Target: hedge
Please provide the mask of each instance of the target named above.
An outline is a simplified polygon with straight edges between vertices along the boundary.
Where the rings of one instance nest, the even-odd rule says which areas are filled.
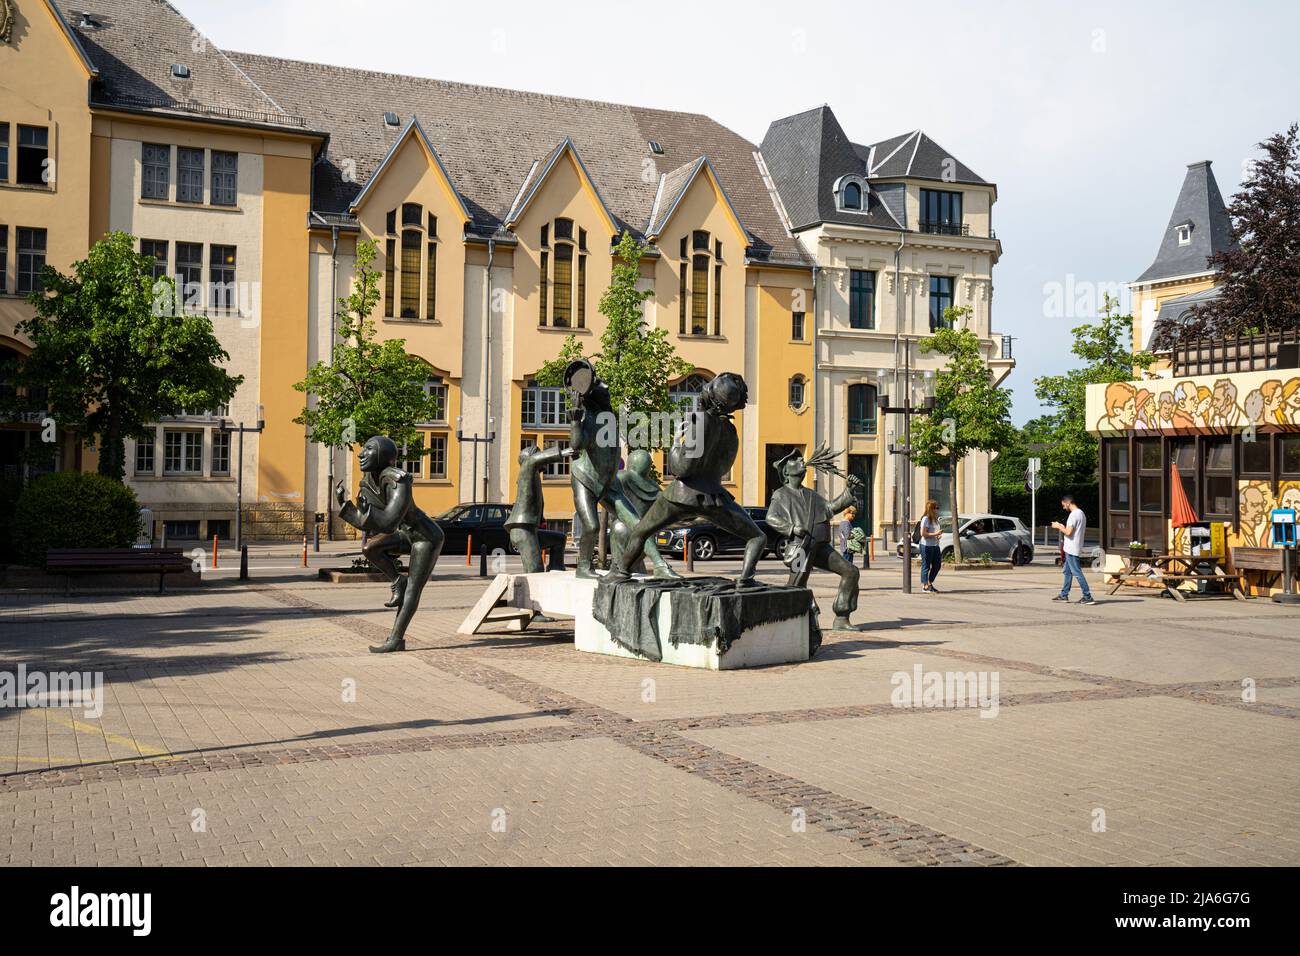
[[[117,481],[98,474],[67,471],[47,474],[33,480],[18,498],[10,525],[13,550],[24,564],[44,568],[47,549],[54,548],[127,548],[133,545],[140,532],[139,506],[133,491]]]
[[[1060,498],[1067,493],[1073,496],[1077,504],[1089,517],[1089,525],[1097,526],[1099,502],[1099,488],[1096,482],[1056,486],[1043,486],[1037,493],[1037,516],[1039,527],[1061,518]],[[1020,489],[1010,491],[994,487],[991,496],[991,513],[1018,517],[1028,526],[1031,516],[1031,497],[1028,491]]]

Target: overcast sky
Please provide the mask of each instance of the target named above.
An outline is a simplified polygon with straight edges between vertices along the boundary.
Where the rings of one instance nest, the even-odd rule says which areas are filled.
[[[1072,365],[1070,332],[1102,289],[1129,282],[1151,263],[1189,162],[1210,159],[1226,200],[1236,189],[1256,143],[1300,117],[1295,38],[1300,32],[1300,5],[1291,0],[1244,2],[1017,3],[928,0],[924,3],[712,2],[448,2],[428,0],[171,0],[222,48],[661,108],[704,112],[757,143],[771,120],[825,103],[832,107],[851,140],[869,143],[919,127],[1000,190],[993,221],[1005,251],[994,271],[994,331],[1016,335],[1015,417],[1018,424],[1038,413],[1033,378]],[[1059,309],[1060,292],[1070,289],[1073,307]]]

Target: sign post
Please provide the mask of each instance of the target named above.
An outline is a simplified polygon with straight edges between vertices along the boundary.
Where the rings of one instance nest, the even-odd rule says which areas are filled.
[[[1039,475],[1041,467],[1041,458],[1031,456],[1028,460],[1028,467],[1024,473],[1025,485],[1031,496],[1031,543],[1034,538],[1036,526],[1036,492],[1041,486],[1041,479]],[[1046,544],[1046,535],[1043,543]]]

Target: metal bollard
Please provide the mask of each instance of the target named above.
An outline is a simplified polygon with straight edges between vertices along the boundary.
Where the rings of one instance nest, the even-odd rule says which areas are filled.
[[[692,542],[688,536],[684,536],[683,541],[684,555],[686,571],[690,573],[694,573],[694,562]]]
[[[244,581],[249,580],[248,561],[248,549],[247,545],[242,545],[240,551],[240,564],[239,579]]]
[[[314,539],[313,552],[320,553],[320,539],[321,527],[319,523],[314,526]]]
[[[302,539],[302,565],[304,568],[308,567],[308,540],[305,534]]]
[[[480,546],[480,558],[479,577],[487,577],[487,548],[485,543]]]

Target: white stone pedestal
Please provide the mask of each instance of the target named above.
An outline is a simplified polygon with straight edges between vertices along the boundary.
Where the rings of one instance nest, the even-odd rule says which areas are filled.
[[[650,660],[614,640],[605,626],[596,620],[592,609],[598,581],[577,578],[572,571],[497,576],[489,586],[478,606],[467,617],[459,633],[473,634],[481,623],[493,623],[492,609],[505,607],[573,618],[575,623],[575,648],[581,651],[640,660]],[[671,634],[674,592],[666,590],[660,598],[657,607],[662,663],[714,670],[736,669],[809,660],[809,623],[807,615],[760,624],[743,632],[726,651],[720,651],[715,642],[697,644],[683,643],[673,646],[667,636]]]

